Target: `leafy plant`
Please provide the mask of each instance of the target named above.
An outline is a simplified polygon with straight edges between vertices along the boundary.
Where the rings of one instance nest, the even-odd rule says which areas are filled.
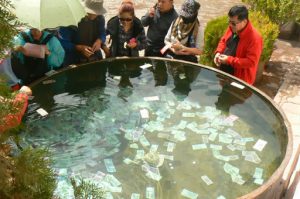
[[[218,43],[228,27],[227,16],[222,16],[210,21],[207,25],[205,31],[204,38],[205,42],[204,47],[204,54],[201,56],[200,63],[210,66],[215,66],[213,61],[214,57],[214,51],[216,50]],[[263,51],[260,58],[260,62],[266,62],[270,57],[272,53],[275,40],[279,33],[278,25],[271,22],[268,16],[264,15],[260,12],[250,12],[249,18],[254,27],[258,30],[263,38]]]
[[[21,26],[22,24],[17,19],[17,18],[12,12],[13,7],[10,0],[0,0],[0,49],[0,59],[6,56],[5,51],[11,48],[12,48],[13,44],[12,45],[13,38],[18,32],[17,28]]]
[[[45,199],[51,199],[56,186],[56,182],[54,173],[51,168],[51,159],[47,150],[43,149],[36,149],[28,148],[24,149],[19,145],[20,140],[18,135],[20,127],[8,129],[4,132],[0,132],[0,199],[34,199],[38,198]],[[19,110],[13,100],[15,96],[6,84],[5,78],[0,76],[0,126],[7,125],[6,122],[7,115],[15,113]]]
[[[204,46],[203,53],[201,56],[200,63],[206,65],[210,66],[214,66],[214,64],[213,60],[215,55],[214,52],[221,38],[224,34],[228,25],[227,20],[227,16],[223,16],[212,20],[208,22],[206,28],[205,27],[204,38],[205,43]]]
[[[73,187],[74,191],[75,199],[103,199],[104,197],[104,191],[96,185],[81,178],[79,179],[79,183],[75,178],[71,178],[71,183]]]
[[[249,4],[254,11],[259,11],[269,16],[270,20],[279,25],[281,25],[289,21],[296,21],[300,22],[300,4],[299,0],[241,0],[244,2]]]

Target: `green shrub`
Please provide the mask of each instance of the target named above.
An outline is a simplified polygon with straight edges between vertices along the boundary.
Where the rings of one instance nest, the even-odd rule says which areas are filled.
[[[207,23],[204,34],[204,46],[203,53],[200,58],[200,63],[206,65],[210,66],[214,66],[214,61],[213,63],[214,56],[214,52],[221,38],[225,32],[228,26],[227,20],[227,16],[223,16],[212,20]]]
[[[270,20],[279,25],[281,25],[289,21],[296,21],[300,22],[300,4],[299,0],[241,0],[244,2],[249,4],[254,11],[259,11],[269,16]]]
[[[73,185],[75,199],[104,199],[104,195],[105,193],[103,189],[99,187],[95,184],[91,182],[87,181],[82,178],[77,179],[73,177],[73,178],[69,179],[71,180],[72,187]]]
[[[200,63],[206,65],[211,66],[215,66],[213,61],[214,57],[214,51],[216,50],[218,43],[228,27],[227,16],[223,16],[209,22],[205,30],[204,37],[205,42],[204,46],[203,55],[201,55]],[[264,15],[260,12],[250,12],[249,18],[254,27],[259,31],[263,38],[263,51],[259,61],[264,62],[269,60],[273,50],[273,46],[276,39],[279,33],[278,25],[271,22],[268,17]]]
[[[13,46],[12,44],[12,40],[14,36],[18,33],[17,27],[20,27],[22,24],[18,21],[16,17],[11,11],[13,7],[12,8],[11,0],[0,0],[0,48],[0,59],[4,57],[5,55],[5,50],[9,49]]]

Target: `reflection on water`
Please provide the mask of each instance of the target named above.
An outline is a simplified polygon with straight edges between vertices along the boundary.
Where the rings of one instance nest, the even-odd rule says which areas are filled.
[[[285,129],[273,108],[264,100],[248,88],[241,89],[231,85],[232,80],[209,70],[183,63],[148,59],[106,61],[84,66],[50,77],[57,82],[53,84],[39,84],[32,88],[36,98],[31,102],[26,119],[27,128],[23,135],[29,145],[49,147],[53,154],[55,162],[53,166],[60,174],[58,193],[63,198],[72,198],[70,188],[66,176],[80,175],[107,190],[107,198],[129,198],[133,195],[143,198],[151,198],[172,199],[185,197],[192,198],[215,198],[219,197],[234,198],[248,193],[267,181],[283,159],[286,144]],[[50,114],[44,118],[34,111],[38,108],[43,108]],[[142,70],[139,66],[149,63],[153,66]]]

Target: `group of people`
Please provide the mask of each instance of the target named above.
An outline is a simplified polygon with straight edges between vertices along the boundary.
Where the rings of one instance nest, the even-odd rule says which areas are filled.
[[[106,23],[103,15],[107,12],[103,5],[103,0],[84,0],[82,2],[87,14],[79,21],[78,26],[59,27],[58,29],[54,29],[40,30],[33,28],[24,31],[15,37],[14,41],[15,47],[12,51],[12,55],[6,63],[6,65],[11,65],[13,72],[22,83],[26,85],[38,78],[42,77],[47,71],[72,64],[84,63],[103,59],[103,53],[106,58],[125,56],[132,57],[139,56],[139,51],[144,50],[146,56],[164,57],[183,60],[198,63],[197,55],[201,55],[204,43],[203,32],[198,19],[198,12],[200,8],[200,4],[195,0],[185,0],[178,12],[174,9],[174,4],[173,0],[158,0],[156,4],[140,19],[135,16],[134,3],[132,0],[123,0],[119,8],[118,14],[110,19]],[[254,83],[259,60],[262,49],[262,39],[258,32],[254,29],[248,18],[248,9],[244,6],[233,6],[228,13],[229,21],[228,19],[229,26],[226,32],[220,41],[216,50],[214,62],[221,70],[237,77],[251,84]],[[30,50],[34,45],[42,46],[43,53],[36,55],[31,55]],[[147,36],[143,28],[148,27]],[[34,44],[28,48],[28,43]]]
[[[140,19],[135,16],[134,4],[132,0],[123,0],[119,8],[119,12],[105,24],[103,0],[82,0],[87,14],[79,21],[78,26],[69,26],[56,29],[40,30],[33,28],[23,31],[14,38],[15,49],[7,52],[10,57],[0,60],[0,75],[5,74],[8,78],[10,86],[15,90],[19,89],[21,84],[27,85],[36,79],[42,77],[46,72],[66,65],[91,62],[103,59],[103,53],[106,58],[123,56],[134,57],[139,56],[139,50],[145,50],[145,56],[164,57],[198,63],[197,55],[202,55],[203,43],[203,36],[198,19],[198,12],[201,5],[195,0],[185,0],[178,13],[174,8],[174,0],[160,0]],[[252,25],[248,18],[248,10],[244,5],[232,7],[228,14],[228,28],[219,43],[215,52],[214,63],[223,71],[239,78],[250,84],[254,84],[263,43],[262,38]],[[31,90],[27,87],[23,87],[20,92],[27,96],[31,95]],[[19,116],[8,116],[16,118],[16,124],[20,122]],[[165,85],[164,78],[157,85]],[[21,109],[20,115],[24,114],[25,109]],[[147,34],[145,34],[144,27],[148,27]]]

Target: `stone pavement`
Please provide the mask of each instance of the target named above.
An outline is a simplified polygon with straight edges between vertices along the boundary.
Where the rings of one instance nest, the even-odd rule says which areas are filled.
[[[272,98],[282,109],[291,125],[292,129],[294,143],[293,147],[295,152],[300,142],[300,75],[299,77],[300,69],[300,43],[280,40],[277,40],[275,46],[270,62],[265,69],[263,76],[262,81],[255,85],[256,87],[264,92]],[[241,0],[200,0],[201,8],[200,7],[199,19],[203,28],[205,28],[207,22],[217,16],[226,15],[231,6],[237,4],[241,4]],[[135,0],[136,14],[139,18],[145,14],[149,8],[153,6],[158,0]],[[121,0],[111,0],[109,1],[105,1],[104,5],[109,12],[105,15],[106,21],[117,14]],[[298,186],[294,196],[294,191],[292,188],[288,193],[286,199],[293,198],[300,198],[300,183],[297,183],[297,177],[294,181]],[[177,11],[184,0],[174,0],[175,7]],[[298,166],[295,170],[295,173],[300,170],[300,164],[298,160]],[[286,170],[287,174],[290,169],[290,164]]]
[[[277,49],[273,52],[272,57],[272,62],[277,62],[281,63],[281,67],[286,67],[281,69],[281,71],[285,71],[281,77],[283,79],[280,87],[274,99],[274,100],[282,109],[291,125],[293,137],[293,154],[292,161],[295,157],[297,149],[300,145],[300,75],[299,77],[300,69],[300,42],[291,42],[279,40],[276,43]],[[294,170],[294,174],[291,179],[290,186],[290,190],[287,194],[286,198],[300,198],[300,182],[299,184],[300,160]],[[289,173],[292,162],[291,160],[283,177],[283,179],[287,178],[287,174]],[[296,190],[293,197],[294,188],[293,186],[295,184]]]

